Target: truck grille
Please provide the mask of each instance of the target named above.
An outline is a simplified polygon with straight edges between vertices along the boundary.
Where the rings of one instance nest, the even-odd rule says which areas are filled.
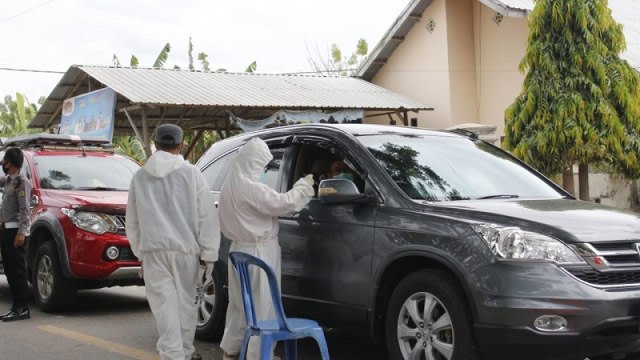
[[[125,228],[126,220],[126,216],[122,215],[112,215],[112,217],[114,220],[117,226],[117,231],[116,233],[120,234],[124,234],[126,233]]]

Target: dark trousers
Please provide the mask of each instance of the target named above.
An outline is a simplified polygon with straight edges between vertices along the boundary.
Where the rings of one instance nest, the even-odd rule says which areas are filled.
[[[18,309],[27,307],[28,295],[26,260],[26,253],[24,245],[17,248],[14,245],[14,239],[19,229],[16,228],[2,230],[0,237],[3,264],[5,273],[10,289],[13,301],[12,309]]]

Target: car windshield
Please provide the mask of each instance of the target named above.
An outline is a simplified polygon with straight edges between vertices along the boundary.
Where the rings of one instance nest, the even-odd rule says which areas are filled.
[[[495,147],[481,141],[473,141],[467,138],[446,136],[427,135],[385,134],[383,135],[364,135],[358,137],[393,180],[410,198],[418,200],[437,201],[502,198],[563,198],[562,194],[502,151]]]
[[[129,185],[133,175],[140,167],[137,163],[127,158],[116,156],[101,157],[93,156],[36,156],[35,161],[40,187],[46,189],[81,190],[104,190],[125,191],[129,189]]]

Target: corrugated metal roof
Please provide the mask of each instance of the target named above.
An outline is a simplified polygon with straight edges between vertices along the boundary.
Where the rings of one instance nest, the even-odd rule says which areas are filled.
[[[367,60],[361,64],[357,72],[357,76],[367,80],[371,80],[406,36],[416,22],[414,15],[420,16],[433,0],[412,0],[400,15],[371,53]],[[640,20],[640,1],[634,0],[609,0],[608,2],[615,20],[623,25],[624,32],[627,44],[627,49],[621,56],[625,59],[636,69],[640,72]],[[534,6],[533,0],[478,0],[482,3],[508,16],[525,16],[533,10]]]
[[[243,117],[268,117],[274,110],[287,109],[317,109],[326,110],[349,109],[380,110],[427,110],[432,108],[411,98],[393,92],[358,78],[316,76],[209,72],[165,69],[108,67],[94,66],[72,66],[65,74],[41,107],[29,127],[46,128],[59,122],[59,109],[64,99],[90,91],[87,84],[92,81],[94,89],[104,86],[111,88],[118,94],[118,108],[135,104],[149,104],[162,109],[151,115],[184,119],[201,118],[225,118],[227,110],[242,111]],[[126,129],[128,119],[122,118],[122,129]],[[185,108],[190,110],[185,117]]]
[[[128,99],[133,103],[168,105],[222,106],[227,107],[311,108],[330,108],[395,109],[399,108],[416,109],[427,109],[427,105],[356,78],[237,73],[207,72],[160,69],[99,67],[80,66],[81,70]]]

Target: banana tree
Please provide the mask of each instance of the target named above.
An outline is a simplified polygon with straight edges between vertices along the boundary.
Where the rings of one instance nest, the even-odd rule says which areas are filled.
[[[37,112],[37,105],[30,103],[26,97],[17,91],[16,96],[14,101],[10,95],[6,96],[3,103],[0,103],[0,135],[4,137],[11,137],[31,133],[38,132],[38,130],[28,128],[28,125]]]

